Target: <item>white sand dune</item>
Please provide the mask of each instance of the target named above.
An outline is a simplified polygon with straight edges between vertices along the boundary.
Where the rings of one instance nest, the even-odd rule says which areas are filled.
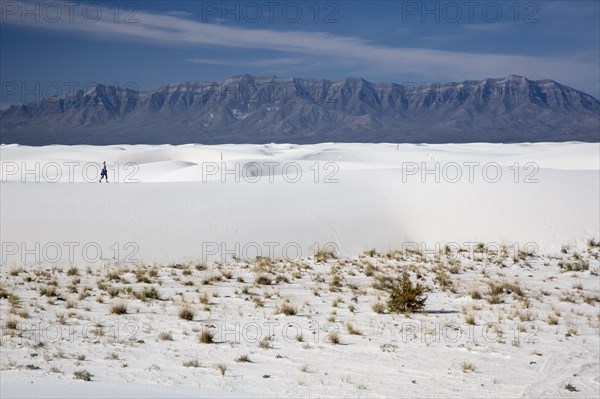
[[[325,144],[304,146],[281,144],[262,145],[94,146],[0,147],[2,163],[2,242],[19,243],[18,253],[4,258],[5,264],[18,258],[26,248],[49,243],[98,243],[104,258],[115,257],[114,244],[121,248],[118,258],[123,258],[125,244],[135,243],[137,259],[162,262],[239,255],[269,254],[269,247],[280,257],[300,251],[304,257],[314,252],[314,248],[334,244],[342,255],[354,255],[372,247],[384,250],[415,244],[430,248],[450,242],[462,245],[471,242],[515,244],[545,251],[558,251],[563,244],[578,245],[599,234],[599,144],[579,143],[406,145],[386,144]],[[111,179],[121,183],[97,184],[99,162],[108,161]],[[496,164],[501,166],[501,177],[494,183]],[[424,173],[437,167],[441,177]],[[33,181],[37,178],[41,184],[22,184],[21,180]],[[74,251],[78,261],[83,260],[80,251]],[[458,170],[463,175],[453,183]],[[482,175],[486,164],[488,175]]]
[[[0,185],[1,282],[0,290],[1,396],[6,397],[516,397],[594,397],[600,386],[598,288],[600,245],[586,240],[600,238],[600,144],[578,143],[416,145],[327,143],[304,146],[285,144],[257,145],[107,146],[0,146],[2,178]],[[374,310],[390,297],[384,282],[406,270],[428,288],[425,312],[406,315]],[[107,161],[111,183],[97,183],[100,162]],[[313,256],[320,247],[336,251],[340,258],[320,260]],[[215,332],[214,343],[200,343],[199,336],[206,330]],[[89,382],[73,378],[84,369],[93,375]],[[62,334],[54,340],[40,333],[51,328]],[[127,306],[125,314],[114,314],[112,306],[121,303]],[[191,320],[178,316],[183,307],[194,311]],[[332,331],[339,332],[341,344],[333,345]],[[153,298],[140,295],[149,288],[158,292]],[[285,304],[296,311],[281,313]],[[256,259],[257,254],[279,260]],[[245,354],[251,362],[238,361]]]

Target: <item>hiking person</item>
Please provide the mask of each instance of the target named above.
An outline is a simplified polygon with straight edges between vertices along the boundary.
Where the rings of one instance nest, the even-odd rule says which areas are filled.
[[[106,178],[106,182],[108,183],[108,173],[106,163],[106,161],[104,161],[103,164],[101,171],[100,179],[99,182],[102,182],[102,179],[105,178]]]

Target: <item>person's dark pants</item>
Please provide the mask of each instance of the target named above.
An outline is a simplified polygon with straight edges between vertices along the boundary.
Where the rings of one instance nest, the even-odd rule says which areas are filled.
[[[105,179],[106,177],[106,182],[108,182],[108,174],[106,173],[102,174],[101,173],[100,183],[104,177]]]

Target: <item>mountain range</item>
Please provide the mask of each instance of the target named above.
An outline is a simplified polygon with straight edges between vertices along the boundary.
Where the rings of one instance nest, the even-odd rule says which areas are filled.
[[[374,83],[358,78],[336,80],[287,78],[241,75],[222,81],[201,83],[185,82],[168,85],[149,90],[141,90],[98,84],[87,90],[11,107],[0,112],[0,142],[30,145],[63,144],[106,144],[261,143],[280,142],[301,144],[323,142],[397,142],[412,143],[483,142],[600,141],[600,102],[590,95],[550,80],[533,80],[513,75],[504,78],[437,84],[414,84]]]

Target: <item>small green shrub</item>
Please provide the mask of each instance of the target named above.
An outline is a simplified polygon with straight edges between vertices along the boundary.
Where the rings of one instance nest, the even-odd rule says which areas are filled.
[[[421,310],[424,306],[427,298],[424,295],[425,290],[423,286],[418,283],[414,284],[411,281],[408,273],[404,272],[399,280],[397,280],[391,290],[390,297],[387,304],[390,312],[413,312]]]

